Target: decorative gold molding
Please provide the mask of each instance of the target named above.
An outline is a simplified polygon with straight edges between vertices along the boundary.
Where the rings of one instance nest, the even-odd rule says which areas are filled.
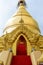
[[[3,50],[8,50],[6,49],[12,48],[12,46],[15,41],[19,35],[23,34],[25,36],[32,47],[33,48],[37,50],[41,49],[40,48],[40,43],[41,45],[40,39],[40,35],[39,34],[35,34],[25,26],[23,25],[21,25],[18,27],[10,33],[6,33],[3,37],[2,35],[2,41],[0,42],[2,45],[3,46],[4,46]],[[0,48],[1,50],[1,46]],[[42,42],[43,42],[43,41],[42,40]]]

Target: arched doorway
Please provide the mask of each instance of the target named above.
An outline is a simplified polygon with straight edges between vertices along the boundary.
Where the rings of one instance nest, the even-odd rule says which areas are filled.
[[[17,53],[16,51],[17,55],[27,55],[27,46],[25,38],[22,36],[21,35],[17,43]]]

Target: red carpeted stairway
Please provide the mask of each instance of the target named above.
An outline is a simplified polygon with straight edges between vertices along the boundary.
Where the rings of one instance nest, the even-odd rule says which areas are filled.
[[[19,44],[17,47],[17,55],[27,55],[27,51],[24,43],[22,41],[21,43],[23,44]]]
[[[30,56],[22,55],[16,55],[18,56],[13,56],[11,61],[11,65],[32,65],[32,64]]]
[[[26,48],[27,50],[25,43],[24,42],[20,42],[17,46],[17,55],[12,57],[11,64],[12,65],[32,65],[31,59],[30,56],[27,56],[27,52]],[[22,39],[23,39],[23,38],[22,37]]]

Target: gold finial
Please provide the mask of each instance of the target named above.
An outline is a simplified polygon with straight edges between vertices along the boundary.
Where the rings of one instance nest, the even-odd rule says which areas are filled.
[[[26,4],[25,0],[19,0],[18,5],[18,6],[22,5],[26,6]]]

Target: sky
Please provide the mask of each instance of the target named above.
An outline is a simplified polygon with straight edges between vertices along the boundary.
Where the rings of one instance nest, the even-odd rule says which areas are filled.
[[[7,22],[16,11],[17,9],[17,4],[19,0],[0,0],[0,36],[3,35],[3,31]],[[27,10],[38,23],[41,33],[42,36],[43,34],[43,0],[25,0],[27,5],[26,8]]]

